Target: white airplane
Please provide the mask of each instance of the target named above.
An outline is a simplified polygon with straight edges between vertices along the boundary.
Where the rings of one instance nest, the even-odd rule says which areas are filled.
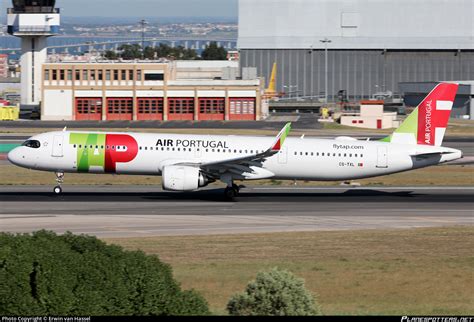
[[[239,188],[233,181],[268,179],[322,181],[341,181],[381,176],[440,164],[462,158],[462,151],[441,146],[457,91],[459,85],[442,83],[437,86],[393,134],[380,141],[361,141],[347,137],[325,139],[288,137],[292,125],[288,123],[276,137],[157,134],[84,132],[71,131],[51,132],[34,136],[8,154],[9,161],[18,166],[35,170],[55,172],[58,185],[54,189],[54,193],[61,194],[64,173],[104,173],[124,175],[161,175],[163,188],[169,191],[193,191],[219,180],[227,185],[225,196],[233,199],[239,192]]]

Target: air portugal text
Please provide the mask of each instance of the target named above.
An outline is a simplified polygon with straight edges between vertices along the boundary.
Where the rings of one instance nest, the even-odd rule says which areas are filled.
[[[227,142],[223,141],[216,141],[210,140],[212,141],[202,140],[184,140],[176,139],[178,140],[166,139],[158,139],[156,145],[156,146],[161,147],[171,147],[194,148],[201,148],[224,149],[229,149]]]

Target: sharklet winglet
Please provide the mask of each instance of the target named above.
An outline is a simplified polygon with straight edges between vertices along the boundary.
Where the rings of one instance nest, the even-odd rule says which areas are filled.
[[[287,123],[283,129],[280,132],[277,137],[276,141],[271,150],[271,151],[276,152],[280,151],[282,148],[286,139],[288,136],[291,130],[291,123]]]

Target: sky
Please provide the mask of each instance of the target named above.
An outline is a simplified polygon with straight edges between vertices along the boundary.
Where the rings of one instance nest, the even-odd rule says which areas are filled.
[[[82,16],[125,17],[192,17],[237,17],[238,0],[126,0],[56,0],[57,7],[61,8],[63,16]],[[6,7],[11,7],[11,0],[1,0],[2,4],[2,10],[4,11]]]

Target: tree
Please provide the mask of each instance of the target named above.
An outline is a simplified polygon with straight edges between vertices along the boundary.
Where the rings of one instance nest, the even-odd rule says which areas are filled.
[[[227,52],[224,47],[219,47],[216,42],[211,42],[210,45],[206,46],[206,47],[202,53],[201,56],[203,60],[227,60]]]
[[[169,315],[209,315],[207,303],[199,294],[193,291],[183,291],[173,278],[171,268],[162,262],[155,256],[148,256],[138,251],[125,251],[120,247],[106,244],[94,237],[78,236],[69,233],[59,236],[52,232],[41,231],[33,234],[16,235],[0,233],[0,315],[21,316],[53,315],[57,316],[82,315],[137,315],[146,316]]]
[[[108,50],[104,53],[104,57],[109,60],[114,60],[118,59],[118,55],[115,51],[109,50]]]
[[[304,280],[297,278],[288,271],[280,270],[275,268],[268,272],[261,272],[257,274],[256,280],[248,284],[244,293],[235,295],[228,302],[227,309],[230,315],[239,316],[293,316],[316,315],[320,314],[319,306],[315,302],[313,297],[310,292],[305,289],[304,284]]]
[[[137,59],[141,58],[142,54],[141,46],[137,44],[134,44],[130,45],[123,45],[118,48],[121,52],[120,57],[125,60],[130,60]]]

